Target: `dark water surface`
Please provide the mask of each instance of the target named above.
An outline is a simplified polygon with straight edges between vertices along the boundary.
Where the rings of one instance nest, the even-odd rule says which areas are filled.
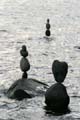
[[[76,47],[80,45],[80,1],[78,0],[43,0],[33,0],[21,0],[0,0],[0,120],[55,120],[79,120],[80,118],[80,49],[76,49],[78,48]],[[64,84],[67,88],[68,93],[70,97],[70,104],[69,106],[71,110],[71,113],[64,115],[59,116],[55,116],[50,114],[46,114],[46,112],[44,108],[45,104],[44,101],[44,97],[36,97],[30,100],[25,99],[25,100],[19,102],[17,101],[8,99],[4,94],[4,93],[15,80],[21,78],[22,72],[21,74],[20,68],[19,66],[21,57],[19,52],[23,44],[25,44],[26,45],[29,52],[29,55],[28,60],[30,61],[31,67],[30,71],[28,72],[29,76],[35,79],[37,79],[48,84],[48,85],[52,85],[55,82],[52,74],[51,67],[53,60],[57,59],[62,60],[68,62],[69,68],[68,74],[65,80]],[[45,27],[46,19],[50,17],[51,29],[51,35],[50,39],[46,39],[44,36],[45,31]]]

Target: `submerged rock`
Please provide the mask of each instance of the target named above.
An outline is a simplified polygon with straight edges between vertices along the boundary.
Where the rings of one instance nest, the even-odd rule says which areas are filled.
[[[25,45],[23,45],[21,50],[20,51],[21,56],[26,57],[28,56],[28,52]]]
[[[30,68],[30,64],[28,60],[29,59],[27,59],[23,57],[20,62],[20,67],[23,72],[25,72],[29,70]]]
[[[14,99],[21,100],[23,100],[25,98],[32,98],[28,93],[21,89],[19,89],[15,91],[14,94]]]
[[[66,111],[68,109],[68,105],[70,100],[66,90],[65,86],[59,83],[55,83],[57,84],[52,85],[47,91],[45,95],[45,102],[49,108],[55,112],[60,112],[58,113]]]
[[[30,79],[23,78],[21,79],[20,79],[13,83],[9,89],[8,88],[7,94],[6,94],[8,98],[15,99],[18,95],[15,97],[15,91],[18,91],[17,94],[19,91],[17,90],[22,90],[28,94],[28,95],[32,97],[42,95],[46,94],[45,93],[45,91],[48,87],[49,86],[45,84],[45,83],[37,81],[37,80],[29,78]],[[26,98],[29,98],[27,95]],[[23,98],[23,95],[22,96]]]

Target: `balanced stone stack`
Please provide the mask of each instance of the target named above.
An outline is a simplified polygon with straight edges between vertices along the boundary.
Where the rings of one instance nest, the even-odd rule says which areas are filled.
[[[42,88],[46,88],[47,90],[48,85],[42,82],[32,78],[28,78],[28,74],[27,73],[30,68],[30,64],[27,58],[28,54],[28,52],[25,45],[23,45],[20,51],[20,53],[22,57],[20,62],[20,66],[22,73],[23,71],[22,78],[20,78],[13,83],[7,91],[6,96],[7,94],[7,97],[12,99],[23,100],[25,98],[31,98],[36,96],[37,94],[37,96],[42,95],[43,95],[45,91],[43,90],[42,89]]]
[[[13,83],[10,87],[7,92],[7,96],[10,98],[14,99],[21,100],[25,98],[31,98],[31,97],[25,90],[27,89],[26,82],[28,79],[27,71],[30,69],[30,64],[27,58],[26,58],[28,55],[28,50],[27,52],[26,47],[27,46],[23,45],[21,51],[20,49],[20,53],[22,57],[20,63],[20,67],[22,71],[23,72],[22,77],[23,78],[19,79]]]
[[[29,78],[28,77],[27,71],[30,69],[30,64],[27,58],[26,58],[28,55],[28,50],[27,52],[26,47],[27,46],[23,45],[21,51],[20,49],[20,53],[22,57],[20,63],[20,67],[23,73],[22,76],[22,80]],[[31,96],[26,92],[22,89],[18,89],[14,91],[14,98],[18,100],[21,100],[25,98],[31,98]]]
[[[49,18],[48,20],[47,18],[46,29],[45,35],[48,36],[50,36],[51,35],[50,28],[51,27],[49,22]]]
[[[22,78],[27,78],[27,72],[30,68],[30,65],[28,59],[26,58],[28,55],[28,50],[27,52],[26,47],[27,46],[23,45],[21,50],[20,53],[22,57],[21,61],[20,62],[20,67],[23,73]]]
[[[62,83],[62,81],[63,83],[66,76],[68,70],[68,66],[66,62],[60,62],[57,60],[55,60],[52,65],[52,71],[54,75],[54,77],[57,83],[56,83],[50,87],[47,91],[45,95],[45,102],[47,105],[47,107],[46,108],[51,110],[56,113],[64,113],[69,111],[68,106],[68,105],[70,101],[70,99],[67,93],[66,88]]]

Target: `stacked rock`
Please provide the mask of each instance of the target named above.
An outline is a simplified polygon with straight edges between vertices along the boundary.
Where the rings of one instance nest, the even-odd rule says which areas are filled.
[[[69,112],[68,105],[70,101],[70,99],[67,93],[66,88],[62,83],[64,80],[68,71],[68,66],[66,62],[60,62],[57,60],[55,60],[52,65],[52,71],[54,75],[54,77],[57,83],[56,83],[49,88],[46,92],[45,97],[45,103],[47,104],[47,108],[51,110],[56,113],[62,113]]]
[[[28,55],[28,50],[27,52],[26,47],[27,46],[23,45],[21,50],[20,53],[22,57],[21,61],[20,62],[20,67],[23,73],[22,78],[27,78],[27,72],[30,68],[30,64],[27,58],[26,58]]]
[[[27,73],[30,68],[30,64],[27,58],[26,57],[28,56],[28,52],[25,45],[23,45],[20,51],[20,53],[22,57],[20,62],[20,66],[22,73],[23,71],[22,78],[19,79],[14,82],[7,91],[6,96],[7,94],[7,97],[12,99],[23,100],[25,98],[31,98],[37,95],[39,95],[44,94],[44,90],[42,90],[42,87],[47,89],[48,85],[44,83],[32,78],[28,78],[28,74]],[[39,88],[40,88],[41,86],[41,89],[36,89]]]
[[[51,20],[47,19],[46,28],[45,36],[46,34],[46,36],[50,36],[51,35],[50,28],[51,27],[49,21]]]

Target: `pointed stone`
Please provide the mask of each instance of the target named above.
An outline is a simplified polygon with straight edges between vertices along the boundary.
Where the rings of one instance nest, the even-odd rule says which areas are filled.
[[[54,77],[57,82],[62,83],[65,79],[66,75],[68,71],[68,64],[65,62],[61,62],[57,60],[55,60],[52,65],[52,71],[54,75]]]

